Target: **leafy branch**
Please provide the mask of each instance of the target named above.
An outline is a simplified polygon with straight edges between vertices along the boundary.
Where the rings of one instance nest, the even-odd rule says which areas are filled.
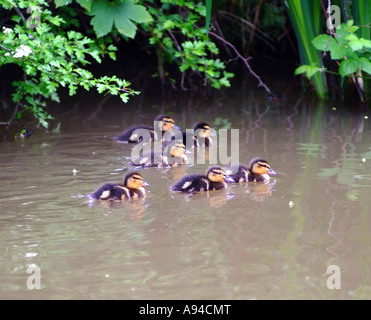
[[[11,99],[15,105],[14,112],[9,121],[0,123],[8,125],[16,118],[20,119],[22,111],[29,110],[44,128],[48,128],[48,120],[53,118],[46,110],[47,106],[46,102],[50,100],[59,102],[58,88],[65,87],[69,89],[69,95],[75,95],[79,87],[89,90],[95,87],[99,93],[118,95],[123,102],[127,102],[130,96],[140,93],[130,88],[130,82],[120,79],[115,76],[95,78],[93,74],[84,67],[94,61],[100,63],[104,55],[108,55],[111,59],[115,59],[116,47],[112,45],[104,46],[98,46],[95,41],[78,32],[64,30],[65,21],[57,15],[53,15],[48,8],[48,3],[43,0],[22,1],[8,0],[0,5],[5,9],[10,10],[14,9],[19,15],[12,18],[13,27],[3,27],[0,33],[0,66],[7,64],[16,64],[24,71],[23,79],[12,82],[15,89]],[[39,20],[37,25],[32,29],[28,27],[23,11],[26,7],[31,5],[38,8]],[[22,110],[18,111],[21,106]]]

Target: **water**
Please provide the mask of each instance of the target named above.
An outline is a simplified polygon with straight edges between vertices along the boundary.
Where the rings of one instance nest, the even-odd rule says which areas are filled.
[[[138,111],[134,101],[128,108],[108,103],[95,110],[76,110],[56,118],[62,121],[61,133],[35,134],[30,140],[1,143],[0,162],[0,299],[110,299],[371,299],[371,293],[371,214],[371,129],[365,113],[342,111],[334,104],[328,105],[292,97],[277,105],[255,95],[242,99],[221,98],[211,101],[177,101],[157,106],[144,100]],[[215,121],[240,130],[240,161],[247,164],[252,157],[261,156],[267,159],[278,175],[268,184],[231,184],[227,190],[188,195],[169,192],[168,187],[186,173],[203,173],[208,165],[197,165],[167,169],[148,168],[139,170],[149,184],[147,198],[126,203],[90,201],[86,196],[105,182],[120,181],[127,170],[133,170],[128,164],[132,146],[115,142],[111,138],[133,123],[150,124],[155,115],[175,109],[174,116],[182,127],[191,128],[196,120]],[[329,265],[339,266],[341,273],[341,289],[329,289],[326,284],[330,274],[326,272]],[[41,289],[28,290],[26,281],[33,273],[26,273],[29,266],[39,267]]]

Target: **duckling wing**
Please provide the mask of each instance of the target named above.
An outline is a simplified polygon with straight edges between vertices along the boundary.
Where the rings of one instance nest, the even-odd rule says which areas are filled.
[[[174,191],[189,192],[196,192],[204,190],[209,190],[209,184],[206,182],[208,181],[206,177],[207,176],[201,175],[196,174],[194,175],[188,175],[184,177],[171,187],[170,189]]]
[[[142,157],[135,159],[131,162],[131,165],[136,166],[151,167],[162,166],[163,164],[163,156],[161,153],[152,151],[152,152],[144,154]]]
[[[140,141],[147,142],[149,141],[143,141],[143,139],[139,134],[133,132],[138,129],[148,130],[148,131],[150,134],[151,139],[153,140],[154,134],[154,130],[152,127],[146,126],[133,126],[117,137],[112,138],[115,140],[131,143],[142,142]]]
[[[121,200],[123,195],[125,194],[125,189],[124,191],[121,187],[120,189],[120,184],[110,183],[106,183],[98,189],[93,193],[90,196],[95,199],[105,200],[112,199],[116,199]]]
[[[248,181],[249,171],[249,170],[246,166],[240,165],[238,167],[234,166],[231,167],[226,170],[227,174],[237,183],[240,182],[244,182]],[[237,172],[233,174],[232,173],[232,172]]]

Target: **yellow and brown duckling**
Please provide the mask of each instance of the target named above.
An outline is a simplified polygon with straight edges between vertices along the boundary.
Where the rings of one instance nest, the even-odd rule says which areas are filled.
[[[227,185],[227,182],[234,182],[231,178],[227,176],[225,171],[221,167],[217,166],[212,166],[207,170],[206,175],[200,174],[190,174],[185,176],[172,186],[171,185],[170,190],[174,191],[187,192],[189,193],[194,192],[214,190],[218,190],[225,189]]]
[[[209,148],[212,144],[212,140],[210,136],[212,135],[211,128],[211,126],[206,122],[199,122],[194,125],[193,129],[194,133],[195,134],[190,134],[186,132],[187,131],[182,132],[183,136],[183,143],[188,147],[186,148],[199,147],[204,147]],[[188,141],[188,146],[187,144]]]
[[[179,165],[185,165],[189,159],[186,155],[186,150],[185,146],[182,141],[175,141],[168,144],[162,152],[158,152],[154,151],[145,154],[141,157],[136,159],[131,162],[131,165],[137,166],[148,167],[175,167]]]
[[[144,187],[150,185],[145,182],[140,174],[135,172],[133,172],[125,175],[123,184],[117,183],[107,183],[103,185],[93,193],[89,196],[94,199],[105,200],[121,200],[144,197],[145,195],[145,191]]]
[[[253,158],[250,162],[249,166],[247,167],[243,165],[239,165],[237,168],[233,168],[226,171],[235,183],[242,182],[269,182],[270,178],[270,175],[276,175],[276,172],[272,169],[267,161],[261,158],[257,157],[258,158]],[[230,172],[237,172],[231,175]]]
[[[160,115],[155,118],[154,122],[157,128],[141,125],[136,126],[132,126],[119,136],[112,138],[115,140],[130,143],[144,142],[148,142],[152,140],[161,140],[161,137],[157,137],[156,133],[160,132],[163,133],[174,128],[181,129],[175,125],[175,121],[171,116],[165,115]],[[148,131],[145,138],[135,131],[140,129]]]

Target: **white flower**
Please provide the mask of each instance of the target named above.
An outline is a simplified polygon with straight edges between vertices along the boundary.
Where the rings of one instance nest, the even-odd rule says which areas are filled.
[[[32,52],[31,48],[26,45],[20,45],[20,47],[16,49],[16,51],[14,55],[14,58],[20,58],[24,56],[27,56]]]
[[[5,56],[9,56],[10,54],[11,53],[7,52],[3,55]]]
[[[14,31],[10,28],[4,27],[3,28],[3,33],[8,34]]]

